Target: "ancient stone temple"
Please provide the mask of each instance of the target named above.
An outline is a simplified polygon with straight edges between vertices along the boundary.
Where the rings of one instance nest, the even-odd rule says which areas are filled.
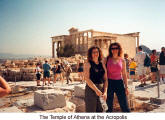
[[[55,56],[55,43],[57,47],[57,49],[63,47],[67,44],[72,44],[74,47],[76,51],[76,54],[86,55],[88,50],[91,46],[96,45],[100,47],[102,49],[104,56],[107,56],[108,52],[108,48],[110,44],[114,42],[118,42],[122,45],[123,51],[123,52],[128,54],[130,58],[131,57],[134,57],[136,53],[136,47],[139,46],[139,32],[124,34],[116,34],[105,32],[96,31],[92,29],[83,31],[79,31],[78,29],[72,27],[72,28],[69,29],[69,35],[63,35],[50,37],[52,38],[52,55],[53,59]]]

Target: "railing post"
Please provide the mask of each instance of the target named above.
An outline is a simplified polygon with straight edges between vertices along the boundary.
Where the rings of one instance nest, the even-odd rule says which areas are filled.
[[[160,86],[159,75],[159,71],[156,72],[157,85],[158,97],[159,99],[160,97]]]

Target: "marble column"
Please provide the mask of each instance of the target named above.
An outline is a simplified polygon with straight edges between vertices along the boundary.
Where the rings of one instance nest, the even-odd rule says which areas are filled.
[[[55,58],[55,54],[54,47],[55,42],[52,42],[52,58]]]
[[[81,37],[79,33],[78,35],[78,52],[80,52],[80,37]]]
[[[84,37],[84,33],[82,33],[82,48],[84,52],[85,46],[85,44],[84,39],[85,41]]]
[[[88,51],[88,45],[89,47],[88,43],[89,37],[88,39],[89,36],[87,31],[87,47],[86,47]]]
[[[102,39],[99,39],[99,45],[100,49],[102,47],[101,43],[102,45]]]
[[[97,45],[97,39],[94,40],[96,47]]]
[[[58,41],[57,44],[57,49],[60,49],[60,41]]]
[[[137,36],[137,47],[139,47],[139,36]]]

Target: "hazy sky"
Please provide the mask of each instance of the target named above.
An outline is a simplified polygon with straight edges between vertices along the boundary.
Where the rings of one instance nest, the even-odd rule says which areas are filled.
[[[32,54],[51,55],[51,36],[66,34],[69,34],[68,31],[71,27],[75,27],[81,30],[93,29],[99,31],[114,33],[121,33],[140,32],[140,43],[145,45],[152,49],[160,50],[160,46],[165,46],[165,41],[164,37],[165,33],[165,0],[0,0],[0,53]]]

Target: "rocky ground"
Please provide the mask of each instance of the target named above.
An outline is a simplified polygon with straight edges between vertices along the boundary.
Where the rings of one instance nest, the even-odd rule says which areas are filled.
[[[74,92],[75,86],[80,86],[78,87],[84,89],[85,83],[80,83],[79,81],[75,81],[69,85],[65,83],[62,87],[60,81],[57,81],[57,83],[53,85],[53,84],[49,86],[44,86],[37,87],[36,85],[36,81],[22,81],[20,82],[9,82],[10,86],[13,88],[11,94],[7,96],[0,99],[0,112],[23,112],[21,113],[30,112],[36,113],[39,112],[85,112],[85,105],[83,97],[82,98],[83,94],[80,89],[79,93]],[[133,87],[135,88],[133,93],[134,97],[133,103],[134,109],[132,109],[132,112],[165,112],[165,106],[164,102],[165,98],[165,84],[161,84],[160,87],[160,96],[158,99],[157,88],[157,84],[148,82],[146,86],[141,88],[137,86],[141,83],[137,82],[133,82]],[[66,101],[66,106],[65,106],[61,108],[57,108],[50,110],[44,110],[40,108],[34,104],[34,92],[38,90],[46,90],[49,89],[59,90],[63,91]],[[115,112],[120,112],[120,111],[119,107],[115,107]],[[152,98],[157,99],[153,101],[152,102]]]

